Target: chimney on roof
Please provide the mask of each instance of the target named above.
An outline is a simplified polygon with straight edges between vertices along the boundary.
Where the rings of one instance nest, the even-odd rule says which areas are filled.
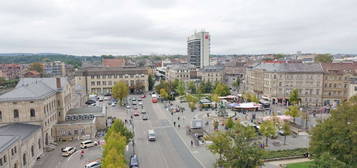
[[[57,77],[56,79],[56,83],[57,89],[61,89],[62,88],[61,85],[61,78]]]

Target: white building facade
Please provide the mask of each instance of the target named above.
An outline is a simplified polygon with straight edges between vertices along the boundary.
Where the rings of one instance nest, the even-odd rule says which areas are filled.
[[[187,52],[188,58],[188,63],[194,65],[198,68],[202,68],[210,65],[210,36],[208,32],[201,31],[203,32],[197,32],[194,34],[188,37],[187,44],[188,49],[187,47],[188,54]]]

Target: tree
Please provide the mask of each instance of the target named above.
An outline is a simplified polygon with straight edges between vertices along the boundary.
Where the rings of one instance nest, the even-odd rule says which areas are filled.
[[[264,120],[260,126],[260,130],[263,136],[264,135],[266,138],[266,146],[268,146],[268,138],[272,137],[272,136],[276,135],[277,130],[276,126],[273,122],[272,120],[265,120],[265,122]]]
[[[290,103],[294,105],[297,105],[299,100],[298,90],[297,89],[293,89],[290,93],[289,100]]]
[[[285,114],[290,116],[293,117],[293,120],[295,124],[295,118],[299,116],[300,116],[301,111],[300,113],[298,106],[294,105],[295,106],[289,106],[287,112],[286,110]]]
[[[185,95],[186,91],[185,84],[183,81],[179,81],[178,85],[175,90],[180,96]]]
[[[125,162],[125,157],[117,152],[116,151],[115,149],[110,149],[105,157],[103,157],[102,162],[102,167],[105,168],[126,168],[127,166]]]
[[[285,57],[285,55],[281,54],[275,54],[273,55],[274,59],[280,59]]]
[[[106,140],[107,140],[106,138],[111,136],[112,133],[121,133],[119,134],[125,137],[126,137],[127,142],[128,142],[133,138],[133,134],[125,125],[122,121],[123,120],[116,119],[118,120],[115,120],[113,124],[112,124],[110,128],[107,132],[105,139]]]
[[[237,167],[254,168],[259,166],[263,164],[262,159],[264,153],[263,149],[259,148],[254,139],[257,135],[253,128],[245,127],[238,123],[234,123],[234,125],[230,131],[222,132],[216,132],[208,136],[207,139],[212,141],[212,144],[208,146],[209,150],[214,153],[219,154],[220,158],[216,161],[218,166],[231,167]]]
[[[4,77],[0,77],[0,86],[4,84],[6,81]]]
[[[191,80],[188,84],[188,90],[192,93],[190,94],[195,94],[196,92],[196,87],[194,82],[192,81]]]
[[[198,98],[197,98],[190,94],[187,94],[186,97],[186,101],[188,102],[192,102],[197,103],[198,102]]]
[[[211,82],[209,81],[205,82],[204,83],[204,93],[211,93],[212,91],[212,87],[213,87]]]
[[[123,105],[123,99],[127,97],[129,93],[129,89],[127,83],[123,82],[124,81],[119,81],[119,82],[115,84],[112,88],[112,96],[120,101],[120,105]]]
[[[151,92],[153,90],[155,82],[155,80],[154,80],[152,75],[150,74],[148,77],[148,84],[149,84],[148,88]]]
[[[229,117],[226,122],[226,128],[230,129],[233,128],[234,124],[234,122],[231,117]]]
[[[314,158],[318,159],[327,160],[323,158],[333,158],[337,161],[343,162],[348,167],[357,167],[357,114],[356,116],[357,108],[357,96],[353,96],[352,98],[338,106],[336,110],[332,110],[331,115],[329,118],[321,122],[312,129],[312,134],[310,142],[310,146],[309,150]]]
[[[332,63],[333,59],[333,56],[329,54],[320,54],[315,57],[315,62],[324,63]]]
[[[215,132],[207,137],[206,139],[212,141],[212,144],[208,146],[208,149],[213,153],[215,153],[219,155],[219,157],[217,163],[220,167],[221,166],[224,164],[225,158],[223,158],[224,154],[229,152],[230,149],[231,151],[231,146],[232,146],[231,142],[229,139],[228,134],[218,131],[219,132]]]
[[[314,162],[312,166],[310,167],[315,168],[348,168],[344,162],[338,160],[330,154],[326,152],[323,152],[320,157],[314,159]]]
[[[286,145],[286,136],[291,135],[292,132],[291,129],[290,123],[288,121],[284,121],[283,125],[282,126],[282,130],[284,134],[284,145]]]
[[[167,92],[163,87],[161,90],[160,88],[160,92],[158,93],[160,93],[160,97],[166,99],[168,99],[169,96]]]
[[[219,82],[218,84],[217,82],[217,84],[213,92],[213,93],[218,95],[221,96],[225,96],[230,94],[230,92],[228,86],[227,86],[224,84]]]
[[[159,94],[160,94],[160,90],[163,89],[167,90],[165,91],[170,91],[170,87],[168,82],[161,80],[159,84],[155,86],[155,91]]]
[[[259,103],[259,100],[257,96],[251,93],[245,93],[244,95],[243,93],[243,98],[248,102],[254,102]]]
[[[189,102],[189,108],[190,108],[192,112],[197,108],[196,106],[196,102]]]
[[[42,74],[43,72],[43,64],[38,62],[33,62],[35,63],[30,64],[29,70],[36,71]]]

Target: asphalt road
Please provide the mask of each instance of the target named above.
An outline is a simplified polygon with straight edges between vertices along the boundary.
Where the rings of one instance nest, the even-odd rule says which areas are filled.
[[[202,167],[200,163],[194,158],[188,148],[182,140],[179,135],[173,127],[172,123],[169,120],[169,116],[167,112],[161,107],[157,104],[151,103],[151,98],[146,98],[143,103],[145,109],[149,115],[149,120],[143,121],[140,116],[134,118],[135,140],[135,151],[139,159],[139,163],[140,167],[145,168],[169,168],[173,167],[178,168],[198,168]],[[155,130],[157,140],[154,142],[149,142],[147,138],[147,132],[150,128]]]

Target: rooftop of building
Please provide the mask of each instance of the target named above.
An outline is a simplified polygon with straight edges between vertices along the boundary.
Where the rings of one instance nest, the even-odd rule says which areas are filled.
[[[191,64],[187,64],[186,63],[182,64],[172,64],[167,66],[168,69],[179,70],[186,70],[195,68],[195,66]]]
[[[223,71],[224,69],[224,67],[222,66],[205,66],[205,67],[200,69],[201,72],[208,72]]]
[[[349,72],[357,74],[357,62],[355,63],[323,63],[321,64],[324,71],[324,72],[339,73]]]
[[[19,138],[18,136],[4,135],[0,135],[0,153],[4,151],[10,146],[16,142]]]
[[[148,73],[146,67],[131,67],[127,66],[123,67],[89,67],[83,68],[75,72],[77,76],[82,75],[97,75],[116,74],[146,74]]]
[[[125,59],[123,58],[103,58],[102,61],[103,66],[108,67],[121,67],[125,65]]]
[[[89,124],[94,123],[94,119],[95,121],[94,117],[93,119],[77,120],[68,120],[59,122],[55,125],[64,125],[79,124]]]
[[[253,67],[253,69],[261,69],[270,72],[297,72],[316,73],[322,73],[323,71],[321,64],[315,63],[308,64],[302,63],[261,63],[263,64],[259,64]]]
[[[103,115],[104,115],[101,107],[83,107],[79,108],[74,108],[70,109],[67,113],[67,115],[73,115],[88,114],[92,114],[96,116]]]
[[[22,78],[14,89],[2,95],[0,95],[0,102],[13,101],[23,101],[36,100],[40,100],[46,98],[55,94],[59,90],[57,87],[56,78]],[[60,77],[61,83],[61,89],[68,84],[68,81],[66,77],[62,77],[61,79]]]
[[[25,140],[26,138],[30,136],[35,132],[41,129],[41,127],[40,125],[36,125],[21,123],[12,123],[0,127],[0,135],[15,136],[21,137],[20,138],[21,140]]]

